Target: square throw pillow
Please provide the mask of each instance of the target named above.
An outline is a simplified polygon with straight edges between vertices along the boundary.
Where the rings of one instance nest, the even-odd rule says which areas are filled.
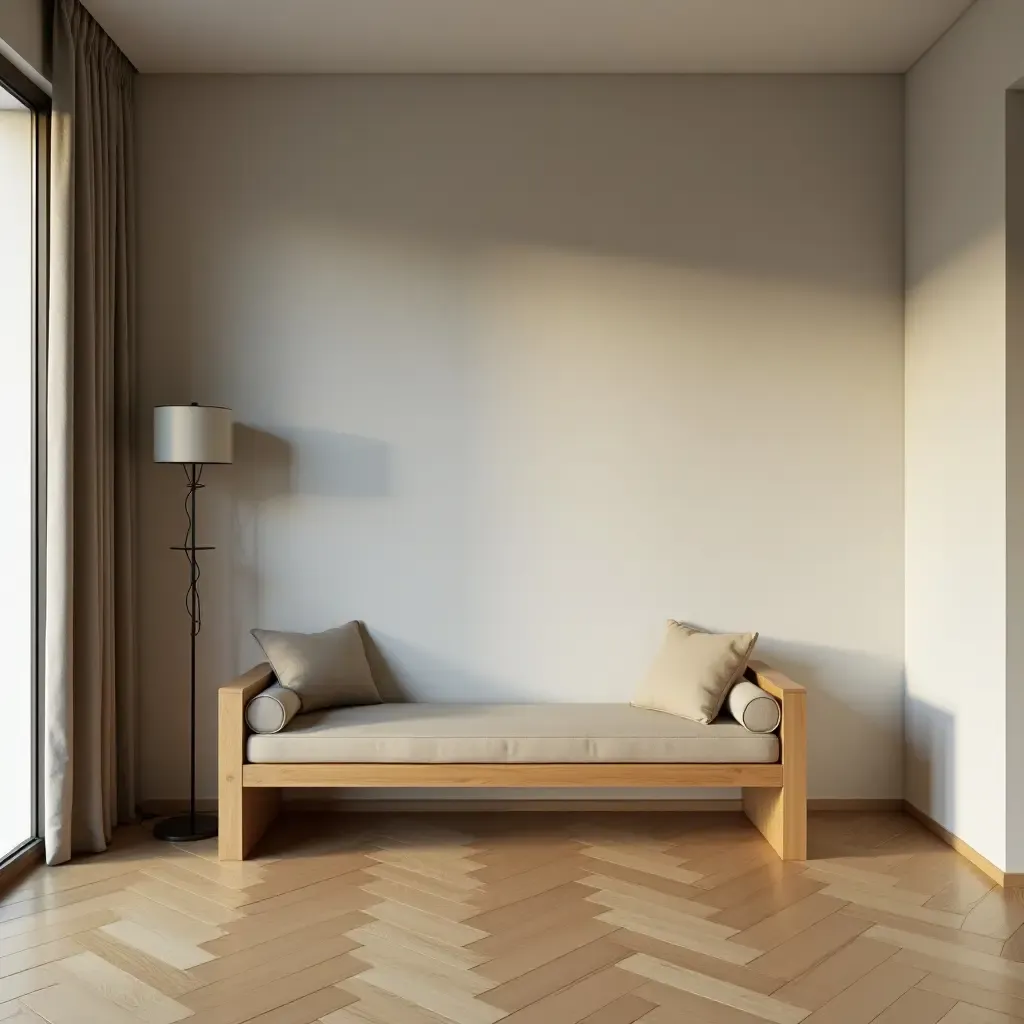
[[[757,639],[758,633],[732,634],[713,634],[670,619],[661,649],[632,702],[634,706],[665,712],[709,725],[717,716],[730,689],[744,671]]]
[[[298,695],[303,712],[333,707],[378,704],[382,702],[373,679],[365,653],[358,623],[352,621],[342,626],[313,634],[255,629],[250,632],[262,648],[281,686]]]

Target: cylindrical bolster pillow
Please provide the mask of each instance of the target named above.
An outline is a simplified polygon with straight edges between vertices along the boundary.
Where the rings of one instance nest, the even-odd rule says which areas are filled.
[[[272,685],[251,699],[246,706],[245,715],[247,725],[253,732],[263,734],[280,732],[301,709],[301,701],[299,695],[275,681]]]
[[[740,680],[730,691],[727,700],[728,707],[733,717],[749,731],[756,733],[770,733],[777,729],[781,721],[781,709],[778,701],[754,683],[747,680]]]

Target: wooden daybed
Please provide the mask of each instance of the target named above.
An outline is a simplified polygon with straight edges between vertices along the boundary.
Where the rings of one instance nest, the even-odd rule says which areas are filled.
[[[337,760],[338,728],[334,728],[332,760],[317,761],[316,744],[300,748],[307,756],[290,762],[254,763],[248,754],[250,737],[245,721],[246,703],[274,681],[269,665],[262,664],[219,690],[219,859],[229,861],[244,860],[277,814],[282,789],[292,787],[480,787],[639,788],[742,787],[744,812],[783,860],[806,859],[806,690],[761,662],[752,662],[746,677],[780,701],[782,713],[777,742],[772,736],[772,763],[669,763],[662,758],[656,761],[544,763],[507,761],[484,763],[425,763]],[[281,736],[290,745],[277,750],[292,751],[314,733],[318,713],[297,716]],[[457,714],[464,705],[429,705],[434,718],[442,723],[447,713]],[[694,741],[694,730],[715,730],[717,724],[696,727],[690,722],[688,743]],[[726,726],[734,740],[742,739],[739,725]],[[640,713],[659,716],[659,725],[674,717],[655,712]]]

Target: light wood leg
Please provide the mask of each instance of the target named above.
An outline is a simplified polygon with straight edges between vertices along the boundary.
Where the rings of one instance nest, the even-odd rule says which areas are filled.
[[[280,804],[280,790],[271,788],[244,788],[240,786],[227,803],[220,801],[218,855],[221,861],[238,861],[246,859],[267,828],[277,815]]]
[[[807,854],[806,710],[806,691],[777,672],[755,662],[752,668],[756,683],[780,701],[782,708],[782,721],[780,729],[781,753],[783,769],[783,786],[776,788],[743,788],[743,807],[746,815],[783,860],[806,860]]]
[[[218,745],[218,859],[229,861],[244,860],[277,814],[280,800],[280,790],[275,788],[244,788],[242,784],[246,730],[244,715],[246,703],[269,684],[271,677],[269,666],[263,665],[219,690]]]
[[[806,798],[801,799],[791,796],[787,787],[774,788],[744,788],[743,793],[743,808],[746,815],[783,860],[805,860],[807,855],[806,810]]]

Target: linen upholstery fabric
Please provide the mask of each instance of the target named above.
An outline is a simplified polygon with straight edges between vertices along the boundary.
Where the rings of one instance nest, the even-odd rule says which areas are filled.
[[[726,718],[709,726],[623,704],[543,704],[497,705],[390,703],[373,706],[342,708],[297,715],[280,733],[248,736],[247,759],[255,763],[484,763],[773,763],[779,760],[778,736],[755,734]]]
[[[295,692],[275,682],[269,687],[251,699],[246,706],[245,715],[247,725],[254,733],[276,733],[285,727],[288,723],[301,709],[301,700]]]
[[[665,712],[708,725],[716,718],[731,687],[742,676],[757,639],[757,633],[735,634],[715,634],[669,619],[661,649],[632,702],[634,706]]]
[[[727,699],[727,707],[733,718],[751,732],[760,733],[771,733],[781,724],[781,708],[779,702],[771,695],[749,680],[743,679],[734,685],[729,692]]]
[[[43,827],[47,863],[60,864],[74,854],[105,850],[116,824],[134,818],[136,766],[135,529],[135,321],[134,68],[78,0],[58,0],[54,6],[49,208],[50,212],[46,408],[45,612],[43,671]]]
[[[330,707],[377,704],[381,701],[368,664],[358,623],[350,622],[340,627],[313,634],[253,629],[251,633],[263,649],[279,683],[299,696],[303,710],[308,712]]]

